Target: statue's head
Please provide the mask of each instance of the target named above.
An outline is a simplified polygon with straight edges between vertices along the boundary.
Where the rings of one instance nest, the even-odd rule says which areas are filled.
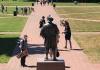
[[[51,16],[50,14],[47,18],[48,21],[51,22],[54,20]]]

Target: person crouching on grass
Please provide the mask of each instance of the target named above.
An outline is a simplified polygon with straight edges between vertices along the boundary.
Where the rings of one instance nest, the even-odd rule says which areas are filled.
[[[64,32],[61,32],[65,34],[65,42],[66,40],[65,44],[65,48],[67,48],[67,41],[69,41],[70,47],[70,49],[72,49],[71,36],[71,31],[69,23],[67,20],[62,20],[61,23],[64,27],[64,29],[65,27]]]

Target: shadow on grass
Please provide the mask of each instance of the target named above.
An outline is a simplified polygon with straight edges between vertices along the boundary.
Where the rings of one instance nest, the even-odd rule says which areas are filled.
[[[12,37],[10,38],[0,38],[0,55],[3,55],[12,56],[12,53],[15,48],[17,43],[16,42],[18,38],[16,37]]]

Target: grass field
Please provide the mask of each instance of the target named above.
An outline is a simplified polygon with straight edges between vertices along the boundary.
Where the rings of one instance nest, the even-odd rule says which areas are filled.
[[[63,4],[61,5],[62,7],[59,7],[56,8],[56,12],[58,13],[61,18],[73,18],[73,21],[72,19],[68,19],[69,22],[71,27],[72,33],[75,32],[79,32],[77,33],[82,32],[100,32],[100,22],[97,22],[91,20],[94,20],[100,20],[100,4],[92,3],[87,4],[83,3],[85,4],[80,4],[80,7],[79,5],[75,6],[70,4],[67,4],[66,3],[66,7],[63,7],[65,4]],[[92,63],[100,63],[100,42],[99,44],[100,40],[100,34],[92,34],[94,35],[90,34],[83,34],[79,33],[81,34],[75,34],[73,35],[75,39],[78,43],[80,47],[84,49],[85,50],[83,50],[86,55],[87,53],[87,56],[89,57],[89,61],[90,59]],[[74,19],[87,19],[91,21],[76,20]],[[60,6],[60,4],[59,2],[58,5],[59,6]]]
[[[15,7],[16,5],[23,6],[28,5],[26,6],[31,6],[31,2],[4,2],[2,3],[6,5],[9,6],[14,6],[12,7],[8,7],[8,12],[3,14],[0,12],[0,32],[21,32],[27,20],[27,17],[23,17],[17,16],[18,17],[11,16],[13,15],[13,10],[14,11],[15,11]],[[16,40],[18,39],[19,35],[13,34],[0,34],[0,63],[7,63],[10,59],[12,56],[11,56],[14,49],[15,49],[16,45]],[[12,15],[6,15],[8,14],[12,14]],[[21,14],[21,13],[22,12],[18,13]],[[0,2],[1,3],[3,2]]]
[[[4,18],[11,17],[14,15],[9,15],[0,13],[0,17]]]
[[[0,32],[21,32],[26,22],[27,18],[23,17],[10,17],[8,18],[0,18]]]
[[[7,12],[4,11],[4,14],[13,14],[14,11],[16,11],[16,6],[12,7],[7,7]],[[25,7],[19,7],[18,5],[18,14],[22,15],[22,10],[20,9]],[[31,12],[31,9],[30,12],[28,7],[27,15],[28,14],[32,13]],[[0,13],[1,14],[2,14],[1,10]]]
[[[92,21],[86,21],[78,20],[74,20],[68,19],[69,22],[72,30],[74,32],[100,32],[100,22],[95,22],[91,20],[100,20],[100,7],[90,7],[86,6],[88,7],[62,7],[56,8],[56,12],[58,13],[61,18],[67,18],[82,19],[87,19]]]
[[[16,46],[16,42],[19,36],[20,35],[0,35],[0,63],[7,63],[11,57],[11,55]]]
[[[16,2],[11,1],[13,2],[8,1],[10,2],[3,1],[5,2],[0,2],[0,4],[4,4],[6,6],[32,6],[32,3],[34,2],[18,2],[14,1]]]
[[[88,7],[60,7],[56,8],[57,13],[60,14],[65,14],[78,13],[87,13],[96,12],[100,12],[100,7],[90,7],[86,6]]]
[[[86,21],[73,20],[69,20],[70,26],[71,26],[71,30],[74,32],[100,32],[100,22]]]
[[[79,3],[76,5],[73,3],[61,3],[57,2],[59,3],[54,3],[58,6],[100,6],[100,3]]]
[[[85,49],[83,50],[88,56],[91,61],[91,62],[96,63],[100,63],[100,34],[96,35],[87,34],[89,35],[85,34],[87,35],[79,35],[75,34],[74,37],[76,41],[77,41],[81,48]]]
[[[62,15],[64,14],[60,15],[60,17],[67,18],[69,18],[67,17],[72,18],[83,19],[96,20],[100,20],[100,13],[99,12],[97,13],[79,13],[81,14],[77,13],[68,14],[64,15],[66,14]]]

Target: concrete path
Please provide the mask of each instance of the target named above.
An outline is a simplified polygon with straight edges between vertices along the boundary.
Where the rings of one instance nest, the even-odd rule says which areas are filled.
[[[46,18],[49,14],[53,15],[51,16],[54,17],[55,20],[54,21],[58,26],[60,30],[61,33],[62,33],[63,29],[64,28],[60,26],[60,19],[58,15],[56,13],[54,9],[50,6],[46,6],[44,8],[44,6],[42,7],[38,5],[38,7],[36,4],[35,8],[35,12],[34,12],[30,15],[26,24],[24,28],[22,34],[21,32],[21,37],[23,37],[23,35],[27,34],[29,38],[28,37],[28,42],[30,45],[29,50],[30,54],[27,58],[26,60],[26,64],[30,66],[26,67],[24,67],[24,68],[20,66],[20,59],[17,59],[16,56],[13,56],[7,65],[5,70],[36,70],[36,64],[39,58],[45,58],[45,55],[43,51],[44,49],[42,43],[43,45],[43,40],[40,36],[39,21],[42,16],[46,16]],[[62,57],[65,61],[66,66],[66,70],[100,70],[100,68],[97,68],[97,64],[96,66],[90,63],[87,57],[83,52],[82,50],[78,45],[74,39],[72,37],[73,50],[65,49],[64,48],[65,41],[64,40],[64,35],[62,35],[64,34],[60,34],[60,41],[58,46],[60,51],[60,57]],[[98,67],[100,66],[99,64]]]
[[[5,68],[7,64],[0,64],[0,70],[5,70]]]

